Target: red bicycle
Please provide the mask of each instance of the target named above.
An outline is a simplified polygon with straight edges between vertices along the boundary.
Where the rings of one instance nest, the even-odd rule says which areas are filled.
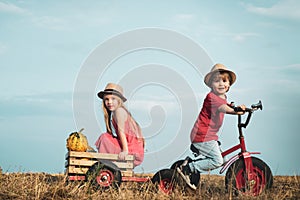
[[[239,144],[232,147],[222,153],[223,158],[228,155],[240,149],[240,152],[229,159],[222,166],[220,173],[221,174],[227,169],[228,169],[225,176],[225,186],[227,191],[237,194],[241,193],[245,195],[253,196],[257,196],[267,189],[271,188],[273,183],[273,175],[268,165],[260,159],[252,156],[256,154],[260,154],[260,152],[247,152],[244,135],[242,129],[247,127],[254,111],[262,110],[262,104],[260,100],[257,104],[254,104],[249,108],[244,111],[248,113],[247,118],[243,124],[241,115],[238,115]],[[204,159],[191,144],[191,149],[196,159],[192,159],[188,157],[184,160],[177,160],[171,167],[171,169],[164,169],[157,172],[152,179],[152,182],[158,183],[161,191],[168,194],[171,192],[175,184],[183,186],[184,182],[178,174],[177,175],[176,168],[181,165],[182,165],[184,161],[191,162]],[[191,183],[198,187],[200,180],[200,173],[197,172],[190,175]],[[235,111],[239,111],[240,107],[233,107]]]

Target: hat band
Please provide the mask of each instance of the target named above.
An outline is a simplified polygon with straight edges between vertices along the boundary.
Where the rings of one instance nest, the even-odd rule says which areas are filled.
[[[112,93],[118,96],[122,99],[125,100],[126,98],[118,91],[114,89],[105,89],[104,92],[107,92]]]

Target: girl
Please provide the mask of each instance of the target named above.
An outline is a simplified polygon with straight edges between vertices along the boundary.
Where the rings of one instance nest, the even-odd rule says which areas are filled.
[[[104,116],[106,127],[107,132],[100,135],[98,139],[95,144],[97,148],[99,153],[110,153],[119,155],[119,159],[124,160],[127,154],[135,155],[134,166],[140,165],[144,158],[144,139],[142,135],[141,129],[137,123],[125,107],[123,103],[127,100],[123,94],[123,90],[121,86],[113,83],[108,83],[105,90],[98,93],[98,97],[103,100],[102,109],[103,107]]]
[[[226,94],[229,90],[230,86],[235,82],[236,78],[235,73],[227,69],[224,65],[220,64],[215,64],[211,70],[205,77],[204,81],[207,86],[211,88],[211,90],[207,95],[204,101],[203,106],[191,132],[190,138],[192,143],[192,148],[196,149],[201,155],[205,156],[205,159],[194,162],[188,163],[176,169],[182,176],[186,181],[191,188],[196,189],[194,185],[190,183],[189,174],[192,172],[200,172],[212,170],[219,167],[223,164],[223,160],[220,149],[218,143],[218,132],[223,122],[224,114],[242,114],[245,112],[235,112],[234,109],[227,104],[227,98]],[[245,110],[245,106],[241,105],[242,110]]]

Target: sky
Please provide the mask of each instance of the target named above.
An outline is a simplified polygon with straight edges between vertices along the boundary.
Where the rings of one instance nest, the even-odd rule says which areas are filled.
[[[294,0],[246,1],[242,0],[216,1],[198,1],[194,0],[180,1],[151,1],[141,0],[113,1],[99,0],[81,1],[77,0],[69,1],[0,1],[0,131],[0,165],[4,172],[30,171],[34,172],[63,173],[66,152],[66,140],[69,134],[82,128],[92,147],[101,133],[105,132],[101,103],[96,95],[109,82],[120,83],[124,88],[128,102],[126,106],[141,126],[146,140],[146,150],[144,163],[135,169],[138,172],[150,172],[169,167],[173,162],[191,154],[188,149],[190,131],[199,112],[204,98],[209,91],[202,79],[215,63],[222,63],[237,74],[237,80],[228,93],[228,101],[249,106],[259,100],[263,101],[263,110],[255,112],[249,126],[244,130],[248,150],[262,153],[257,156],[269,165],[274,175],[300,175],[300,165],[297,146],[300,141],[299,127],[300,75],[300,59],[297,52],[300,41],[300,1]],[[223,150],[237,144],[238,140],[236,116],[226,116],[219,134]]]

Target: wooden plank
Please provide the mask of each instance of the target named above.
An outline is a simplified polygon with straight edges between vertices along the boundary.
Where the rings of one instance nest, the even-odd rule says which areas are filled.
[[[87,172],[89,168],[80,168],[73,166],[69,166],[67,169],[68,174],[86,174],[86,172]]]
[[[134,166],[133,163],[127,163],[123,162],[113,161],[113,163],[117,165],[120,169],[131,169],[132,170]]]
[[[86,166],[90,167],[91,166],[98,161],[96,160],[83,160],[71,158],[69,159],[69,163],[67,164],[71,165]]]
[[[133,175],[133,171],[121,171],[122,177],[132,177]]]
[[[73,166],[70,166],[66,168],[66,173],[67,175],[72,174],[83,175],[87,173],[85,172],[87,172],[89,168],[81,168]],[[133,175],[133,171],[131,170],[127,171],[121,171],[122,176],[127,177],[132,177]]]
[[[93,165],[93,164],[97,162],[97,160],[82,160],[78,159],[70,158],[68,162],[69,165],[87,166],[89,167]],[[122,162],[116,161],[112,161],[112,163],[113,163],[119,167],[121,169],[125,168],[126,169],[133,169],[133,163]]]
[[[112,154],[102,153],[84,152],[69,151],[66,155],[66,160],[69,157],[79,157],[84,158],[101,159],[116,160],[120,160],[118,158],[118,154]],[[127,161],[132,161],[134,160],[134,156],[132,155],[127,155],[125,159]]]
[[[153,177],[154,175],[154,173],[134,173],[133,176],[138,177]]]

